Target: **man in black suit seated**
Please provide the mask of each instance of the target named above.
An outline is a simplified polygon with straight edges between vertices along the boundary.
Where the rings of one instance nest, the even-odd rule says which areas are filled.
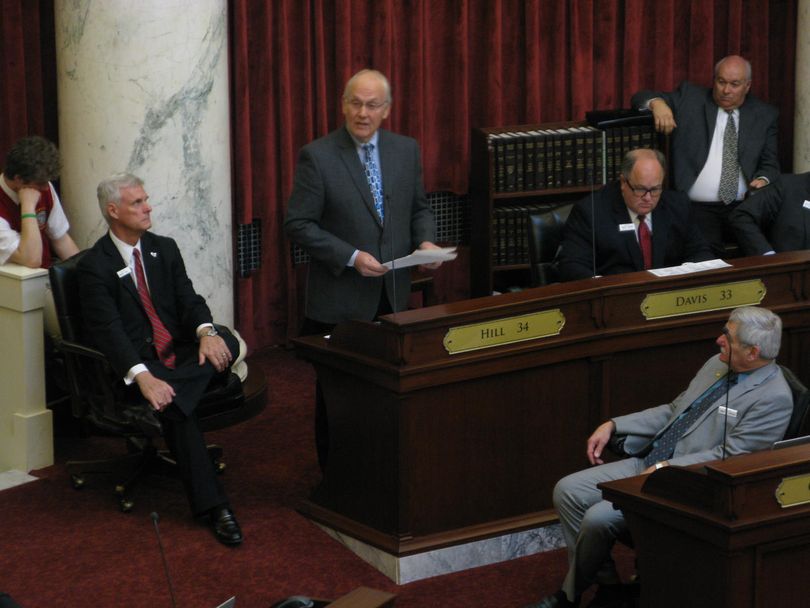
[[[101,212],[109,225],[109,231],[85,254],[78,267],[83,319],[87,336],[106,357],[132,397],[133,405],[124,413],[150,435],[162,434],[175,457],[195,516],[208,519],[218,540],[227,545],[239,545],[244,538],[215,472],[194,410],[210,382],[218,374],[226,373],[239,352],[238,340],[227,332],[218,333],[205,300],[195,292],[174,239],[150,233],[152,208],[141,179],[131,174],[118,174],[100,182],[97,192]]]
[[[755,192],[739,205],[731,214],[729,220],[739,243],[745,255],[757,255],[805,249],[810,249],[810,172],[799,174],[784,174],[778,182]]]
[[[752,76],[750,63],[740,56],[727,56],[715,65],[713,89],[699,87],[685,80],[674,92],[640,91],[631,98],[632,106],[652,110],[657,130],[667,134],[672,133],[671,156],[674,188],[688,194],[695,208],[695,218],[717,257],[724,257],[725,241],[734,239],[728,224],[728,215],[750,190],[760,188],[777,179],[779,174],[777,135],[778,109],[749,95]],[[729,158],[729,163],[724,163],[724,150]]]
[[[607,185],[593,196],[587,196],[574,206],[566,223],[560,248],[557,258],[561,280],[566,281],[601,275],[615,274],[678,265],[687,261],[703,261],[713,258],[712,253],[692,219],[689,201],[683,193],[663,190],[666,165],[663,155],[658,150],[638,149],[627,153],[623,162],[619,181]]]

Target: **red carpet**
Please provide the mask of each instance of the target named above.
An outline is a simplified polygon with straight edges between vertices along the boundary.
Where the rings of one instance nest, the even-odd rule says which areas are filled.
[[[69,458],[95,457],[104,450],[114,453],[123,447],[119,440],[101,438],[56,440],[57,465],[33,473],[40,480],[0,493],[0,590],[8,593],[24,608],[78,607],[82,606],[144,608],[172,606],[150,514],[153,509],[160,514],[160,528],[179,608],[213,608],[234,594],[239,608],[267,608],[276,600],[296,593],[334,599],[363,584],[397,594],[396,607],[517,608],[557,589],[565,571],[564,550],[398,586],[336,542],[294,510],[319,478],[312,437],[313,373],[309,365],[278,349],[250,357],[251,368],[265,370],[269,385],[269,406],[259,417],[223,431],[208,434],[208,439],[223,446],[227,465],[224,482],[246,538],[242,546],[232,550],[217,543],[209,531],[191,518],[182,488],[177,481],[151,477],[136,491],[134,512],[120,514],[106,478],[90,479],[85,490],[73,490],[62,464]],[[632,561],[625,551],[622,562]]]

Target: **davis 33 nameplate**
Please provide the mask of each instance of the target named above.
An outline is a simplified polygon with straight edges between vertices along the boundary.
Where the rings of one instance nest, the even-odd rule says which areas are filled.
[[[453,354],[508,344],[556,335],[560,333],[565,323],[565,317],[559,308],[546,311],[463,326],[450,328],[443,340],[443,345],[449,354]]]
[[[766,288],[760,279],[727,283],[652,294],[648,294],[641,304],[641,312],[647,320],[686,315],[733,308],[749,305],[758,305],[763,299],[766,293]]]

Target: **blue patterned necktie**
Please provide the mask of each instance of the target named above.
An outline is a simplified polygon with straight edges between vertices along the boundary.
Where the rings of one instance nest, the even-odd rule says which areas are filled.
[[[720,379],[701,396],[697,399],[683,412],[679,416],[674,423],[653,442],[653,448],[645,458],[644,462],[647,467],[670,458],[674,452],[676,444],[685,432],[726,390],[737,383],[738,375],[732,371],[728,376]]]
[[[373,155],[374,144],[362,144],[362,149],[364,153],[364,163],[365,173],[373,198],[375,208],[379,216],[381,222],[384,221],[383,197],[381,176]]]

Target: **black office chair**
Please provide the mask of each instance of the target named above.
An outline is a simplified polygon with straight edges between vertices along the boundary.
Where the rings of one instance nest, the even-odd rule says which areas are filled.
[[[84,421],[86,429],[93,428],[107,435],[118,436],[125,438],[127,453],[114,458],[85,461],[70,461],[66,464],[73,486],[78,489],[85,486],[85,475],[100,473],[112,474],[115,483],[115,491],[122,511],[127,512],[133,508],[132,489],[143,476],[150,473],[175,474],[175,463],[168,451],[157,449],[153,440],[131,421],[123,417],[122,411],[131,398],[127,396],[122,380],[116,376],[104,355],[99,351],[84,344],[82,337],[81,304],[76,267],[85,252],[81,252],[71,258],[53,265],[49,272],[51,285],[62,337],[57,346],[65,358],[73,416]],[[226,427],[254,416],[265,407],[266,386],[263,377],[258,372],[249,393],[250,399],[245,398],[246,389],[237,375],[231,373],[212,383],[197,408],[201,428],[206,431]],[[209,446],[209,453],[219,473],[224,470],[224,463],[220,462],[222,451],[218,446]]]
[[[530,213],[527,221],[531,282],[531,286],[535,287],[560,281],[559,280],[555,259],[562,237],[564,226],[573,205],[569,203],[541,211]]]
[[[789,368],[779,365],[789,386],[793,397],[793,411],[790,422],[784,435],[783,439],[791,439],[810,434],[810,418],[808,415],[808,407],[810,404],[810,391]]]

